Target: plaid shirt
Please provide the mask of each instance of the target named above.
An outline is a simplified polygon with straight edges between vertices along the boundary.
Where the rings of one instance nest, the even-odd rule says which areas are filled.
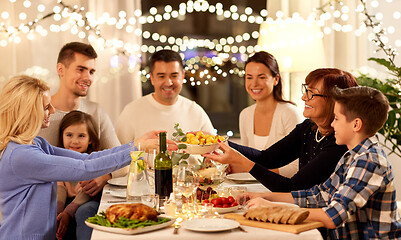
[[[391,166],[387,159],[385,154],[379,145],[377,136],[366,139],[353,149],[346,152],[340,160],[334,172],[330,178],[323,183],[306,190],[296,191],[291,192],[296,204],[302,207],[315,208],[322,208],[335,224],[337,228],[329,230],[330,239],[401,239],[401,222],[400,215],[397,209],[395,189],[394,188],[394,178]]]

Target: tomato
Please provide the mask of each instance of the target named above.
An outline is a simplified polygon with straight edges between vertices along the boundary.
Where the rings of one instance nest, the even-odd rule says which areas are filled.
[[[222,205],[217,205],[213,207],[219,208],[222,208],[224,206]]]
[[[229,208],[230,206],[230,204],[223,204],[223,206],[221,207],[225,208]]]
[[[210,200],[206,199],[202,202],[205,203],[209,203],[209,201]]]
[[[222,199],[220,198],[214,198],[216,199],[212,199],[211,202],[214,206],[220,205],[224,204],[222,202]]]
[[[234,207],[238,205],[238,203],[236,202],[232,202],[234,203],[231,203],[230,207]]]
[[[221,197],[222,203],[225,204],[230,204],[230,200],[229,202],[228,198],[224,197]]]
[[[235,202],[235,200],[233,196],[229,196],[228,199],[230,204],[233,204],[231,203]]]

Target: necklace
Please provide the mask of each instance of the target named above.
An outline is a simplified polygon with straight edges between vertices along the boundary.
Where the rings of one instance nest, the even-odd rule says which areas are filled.
[[[318,143],[322,141],[325,137],[324,135],[321,139],[318,139],[318,132],[320,131],[316,130],[316,132],[315,139],[317,143],[318,141]]]

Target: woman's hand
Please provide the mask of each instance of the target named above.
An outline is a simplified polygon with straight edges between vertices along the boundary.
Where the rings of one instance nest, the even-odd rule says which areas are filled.
[[[248,159],[240,153],[234,149],[228,146],[228,143],[223,143],[219,142],[220,149],[225,153],[221,155],[213,154],[205,154],[201,156],[203,156],[210,159],[218,162],[224,164],[230,164],[230,167],[233,173],[244,172],[249,172],[253,167],[255,163]]]
[[[57,229],[56,236],[57,240],[59,240],[63,239],[64,236],[67,231],[69,223],[71,219],[71,216],[65,212],[61,212],[57,217]]]

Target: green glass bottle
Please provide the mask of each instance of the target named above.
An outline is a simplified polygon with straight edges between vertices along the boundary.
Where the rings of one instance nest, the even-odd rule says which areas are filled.
[[[172,190],[172,160],[167,151],[166,144],[166,132],[159,132],[160,148],[160,152],[156,155],[154,163],[155,175],[155,191],[160,197],[160,199],[164,199],[165,197],[169,197]]]

